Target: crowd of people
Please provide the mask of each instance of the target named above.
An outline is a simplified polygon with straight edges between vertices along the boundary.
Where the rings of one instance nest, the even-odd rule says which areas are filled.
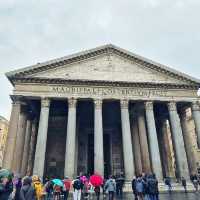
[[[72,180],[68,177],[65,177],[63,180],[59,179],[50,179],[46,178],[43,182],[37,175],[30,176],[26,176],[22,178],[17,175],[14,176],[12,173],[6,172],[4,169],[5,176],[1,176],[1,169],[0,172],[0,200],[62,200],[67,200],[69,196],[70,191],[72,191],[73,197],[74,200],[87,199],[94,199],[100,200],[100,194],[103,193],[103,198],[108,196],[109,200],[113,200],[115,193],[118,195],[122,195],[122,191],[124,179],[121,175],[116,178],[111,175],[106,181],[101,175],[95,174],[89,177],[87,176],[79,176]]]
[[[81,175],[83,176],[78,176],[73,180],[66,176],[63,180],[59,179],[50,179],[46,178],[43,182],[37,175],[30,176],[26,176],[22,178],[16,175],[15,176],[7,170],[0,170],[0,200],[67,200],[69,196],[70,191],[72,192],[74,200],[88,199],[95,199],[99,200],[101,193],[105,199],[113,200],[115,195],[121,197],[123,196],[123,189],[125,180],[122,174],[115,176],[111,176],[107,179],[103,179],[103,177],[97,174],[91,176]],[[136,200],[159,200],[159,195],[158,182],[155,174],[142,174],[133,178],[132,182],[132,186],[133,194]],[[199,181],[197,176],[193,176],[191,179],[197,191],[198,189]],[[164,181],[170,192],[172,189],[171,182],[170,178],[166,178]],[[186,181],[184,177],[182,177],[181,182],[186,192],[187,190],[187,186]]]

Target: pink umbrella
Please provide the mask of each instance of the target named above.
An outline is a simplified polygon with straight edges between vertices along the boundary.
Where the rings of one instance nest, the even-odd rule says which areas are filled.
[[[103,177],[99,175],[95,174],[91,176],[90,179],[90,183],[95,187],[97,187],[103,185]]]

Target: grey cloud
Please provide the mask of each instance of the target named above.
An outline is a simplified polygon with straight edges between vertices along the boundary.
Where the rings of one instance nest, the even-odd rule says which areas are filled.
[[[200,13],[199,15],[200,4],[200,0],[103,0],[99,1],[95,0],[75,0],[71,1],[61,0],[46,0],[42,1],[30,0],[8,0],[0,2],[0,74],[1,92],[0,113],[8,118],[10,111],[10,101],[8,96],[12,88],[10,84],[5,78],[4,73],[11,70],[39,62],[58,57],[107,43],[112,43],[151,59],[170,66],[199,78],[200,74],[199,60],[200,42]]]

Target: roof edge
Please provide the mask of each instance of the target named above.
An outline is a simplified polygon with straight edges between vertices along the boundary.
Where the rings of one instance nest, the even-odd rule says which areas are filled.
[[[167,66],[151,60],[151,59],[146,58],[119,47],[112,44],[107,44],[98,47],[76,53],[66,56],[54,59],[44,62],[33,65],[19,69],[8,72],[5,74],[11,83],[13,84],[12,80],[12,76],[13,77],[20,73],[26,72],[30,70],[34,70],[48,65],[52,65],[57,63],[60,62],[75,58],[77,57],[86,55],[94,53],[99,51],[108,49],[112,49],[128,56],[130,56],[136,59],[144,62],[147,64],[149,64],[168,72],[180,77],[181,77],[189,81],[195,82],[195,83],[200,85],[200,79],[198,79],[194,77],[180,71],[179,71]]]

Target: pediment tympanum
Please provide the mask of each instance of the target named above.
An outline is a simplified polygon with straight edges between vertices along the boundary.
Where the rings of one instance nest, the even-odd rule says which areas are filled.
[[[112,45],[106,45],[101,47],[100,47],[69,56],[42,63],[22,69],[7,73],[8,78],[10,79],[13,84],[16,80],[23,79],[24,83],[27,80],[32,81],[39,80],[43,79],[48,80],[85,81],[95,81],[116,82],[139,83],[164,84],[196,86],[200,86],[200,81],[194,78],[180,72],[178,72],[172,69],[154,62],[142,57],[117,47]]]
[[[183,84],[184,82],[174,78],[172,78],[166,75],[155,71],[126,59],[113,54],[109,55],[101,55],[94,58],[71,64],[60,67],[35,74],[29,76],[29,77],[40,78],[58,79],[77,80],[96,80],[107,81],[140,82],[163,83],[174,83],[179,84],[177,83]]]

